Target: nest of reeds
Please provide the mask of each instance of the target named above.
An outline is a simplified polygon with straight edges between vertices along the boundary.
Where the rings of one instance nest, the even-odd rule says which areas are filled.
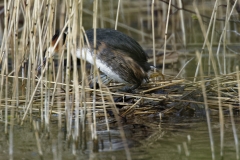
[[[153,79],[148,83],[142,85],[134,94],[130,93],[120,92],[116,91],[123,85],[116,83],[103,86],[98,89],[92,89],[87,86],[83,87],[80,82],[79,87],[79,92],[78,94],[81,98],[76,101],[73,85],[70,85],[69,92],[61,88],[56,88],[55,94],[53,89],[48,95],[43,91],[43,99],[50,98],[54,104],[50,106],[51,113],[58,114],[65,114],[66,100],[66,92],[68,92],[72,106],[71,107],[72,112],[74,112],[76,105],[81,109],[86,111],[86,115],[96,114],[95,115],[100,124],[107,117],[109,123],[116,123],[116,115],[124,122],[142,124],[146,124],[155,119],[156,120],[167,118],[174,116],[186,116],[190,117],[197,116],[204,117],[208,111],[212,115],[219,113],[219,109],[223,110],[223,113],[228,114],[230,108],[233,108],[234,113],[239,113],[239,87],[237,79],[238,73],[232,73],[234,74],[224,75],[216,77],[205,77],[204,79],[195,82],[183,79],[175,79],[159,80]],[[41,101],[40,89],[34,98],[33,110],[38,110],[39,105],[35,105]],[[76,116],[76,112],[72,114]]]

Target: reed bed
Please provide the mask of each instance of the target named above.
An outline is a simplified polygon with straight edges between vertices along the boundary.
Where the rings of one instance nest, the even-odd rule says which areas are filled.
[[[127,110],[127,112],[122,113],[126,116],[129,108],[134,111],[129,114],[140,114],[144,109],[144,114],[162,113],[175,114],[180,110],[192,110],[194,111],[204,109],[204,105],[201,85],[202,81],[193,82],[185,79],[172,79],[170,80],[159,80],[155,82],[149,82],[148,84],[144,84],[135,94],[122,92],[117,92],[115,91],[122,88],[123,84],[115,82],[114,85],[110,84],[108,88],[94,89],[87,87],[84,88],[87,94],[92,95],[94,90],[96,93],[96,107],[103,112],[105,107],[110,110],[112,110],[112,106],[117,106],[116,110],[120,112]],[[210,77],[205,77],[204,84],[206,91],[208,105],[213,111],[218,109],[218,101],[220,98],[223,110],[228,112],[229,107],[238,110],[239,101],[238,88],[238,82],[236,79],[239,73],[235,72],[227,75],[219,76],[218,78]],[[49,88],[50,92],[50,97],[54,97],[54,104],[51,109],[51,112],[56,114],[63,115],[65,114],[64,106],[66,105],[65,99],[65,95],[67,91],[62,88],[56,88],[59,92],[54,94],[54,88]],[[40,87],[34,96],[32,109],[39,112],[39,105],[41,105],[41,93],[45,97],[47,93],[45,92],[42,93]],[[93,111],[91,104],[93,104],[93,97],[89,96],[85,103],[88,105],[89,111]],[[73,99],[74,96],[73,88],[76,86],[70,84],[69,94]],[[23,105],[25,102],[25,96],[19,96],[19,105]],[[15,101],[10,98],[2,100],[2,104],[6,101],[9,105]],[[217,79],[221,88],[219,98],[217,87],[218,89]],[[55,84],[57,82],[44,81],[42,82],[45,83]],[[104,97],[104,106],[100,99]],[[60,83],[56,84],[65,86],[67,84]],[[76,101],[72,101],[74,107],[77,102]],[[83,89],[81,85],[78,85],[79,89]],[[13,79],[13,76],[9,76],[8,79]],[[114,101],[113,101],[108,97],[112,97]],[[60,105],[60,113],[59,110],[58,105]],[[19,80],[23,80],[20,76]],[[106,115],[100,114],[104,117]]]
[[[61,127],[65,128],[64,134],[68,143],[72,145],[72,154],[76,155],[78,149],[89,150],[92,154],[99,151],[98,131],[103,130],[107,132],[111,143],[111,126],[116,126],[120,133],[127,159],[131,159],[131,155],[123,127],[124,123],[134,121],[153,129],[157,127],[157,123],[149,123],[146,118],[157,118],[159,122],[170,117],[187,116],[202,116],[207,118],[211,148],[212,159],[215,159],[215,153],[210,115],[219,115],[221,142],[221,156],[224,156],[224,116],[230,114],[231,118],[236,148],[236,156],[239,160],[239,143],[233,116],[239,113],[239,85],[239,72],[238,67],[231,73],[227,73],[226,51],[227,45],[235,37],[227,36],[227,28],[231,21],[235,27],[234,20],[230,20],[238,3],[236,1],[229,3],[225,13],[221,15],[227,17],[223,19],[216,18],[220,2],[215,1],[211,16],[202,15],[199,11],[205,10],[199,4],[193,3],[193,11],[182,7],[182,1],[130,1],[119,0],[117,4],[112,0],[108,2],[95,0],[93,3],[74,0],[70,1],[59,1],[55,0],[45,1],[32,0],[24,1],[15,1],[4,1],[4,7],[0,11],[0,17],[4,12],[4,17],[0,19],[5,24],[1,42],[0,63],[1,67],[0,92],[0,100],[1,122],[4,126],[5,135],[9,135],[9,159],[13,159],[13,126],[29,123],[33,126],[39,155],[42,159],[44,155],[42,149],[40,137],[42,129],[50,137],[51,121],[57,114],[58,124],[58,134],[62,134]],[[147,46],[146,50],[151,50],[150,60],[156,67],[158,62],[162,62],[161,74],[157,68],[150,78],[150,82],[142,85],[135,93],[118,92],[123,85],[113,81],[106,85],[99,78],[99,88],[94,84],[92,88],[89,87],[90,79],[94,80],[101,75],[95,65],[89,68],[84,60],[79,67],[75,53],[77,49],[83,46],[83,38],[86,28],[105,28],[103,27],[124,30],[134,37],[140,37],[141,43]],[[180,78],[190,60],[182,67],[177,75],[171,76],[165,74],[166,62],[173,63],[167,59],[168,52],[175,53],[181,47],[186,50],[187,42],[192,38],[195,44],[202,44],[202,51],[196,53],[197,65],[194,77]],[[188,36],[186,32],[185,16],[184,12],[195,14],[201,30],[201,41],[192,37],[198,37],[199,33],[195,33],[195,27],[190,32],[198,35]],[[60,29],[60,35],[56,44],[63,44],[62,40],[63,32],[68,31],[67,43],[58,48],[58,54],[53,57],[53,50],[49,49],[51,44],[51,39],[56,29]],[[138,29],[131,27],[132,14],[141,14],[145,15],[138,20]],[[206,76],[202,60],[206,45],[209,56]],[[56,159],[61,159],[61,147],[53,153]],[[215,57],[213,49],[213,44],[218,45],[217,52]],[[225,21],[222,30],[218,28],[221,20]],[[41,73],[37,73],[38,65],[42,66]],[[181,35],[174,34],[176,30],[181,30]],[[204,20],[209,22],[206,30]],[[220,55],[221,45],[225,51]],[[159,61],[160,51],[163,55]],[[215,34],[217,29],[221,34]],[[63,142],[60,137],[57,142]],[[179,14],[173,15],[180,9]],[[170,45],[172,50],[167,50]],[[43,61],[46,56],[46,62]]]

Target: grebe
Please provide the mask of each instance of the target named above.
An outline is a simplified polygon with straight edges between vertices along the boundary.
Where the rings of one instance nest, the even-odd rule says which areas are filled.
[[[140,86],[144,81],[148,82],[148,72],[152,68],[148,62],[148,57],[146,53],[139,44],[132,38],[119,31],[111,29],[102,29],[98,28],[100,29],[96,29],[96,65],[98,69],[110,78],[118,82],[131,84],[131,87],[126,86],[123,90],[127,92],[131,92]],[[90,47],[86,45],[81,49],[83,50],[77,49],[76,57],[85,60],[93,65],[94,63],[94,31],[95,30],[91,29],[86,31],[86,36],[88,40]],[[58,31],[52,38],[52,46],[54,43],[58,37],[59,33]],[[63,35],[64,41],[65,41],[66,35]],[[85,35],[84,37],[85,45],[86,43]]]

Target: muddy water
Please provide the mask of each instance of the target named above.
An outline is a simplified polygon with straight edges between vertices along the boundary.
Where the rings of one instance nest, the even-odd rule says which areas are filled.
[[[185,117],[177,117],[166,120],[162,120],[161,123],[156,123],[159,127],[148,129],[150,128],[141,128],[131,125],[124,125],[126,136],[132,159],[165,159],[169,160],[176,159],[211,159],[212,155],[209,138],[209,133],[205,117],[193,117],[189,118]],[[99,152],[89,154],[89,150],[77,150],[76,157],[72,154],[74,148],[66,142],[64,138],[64,127],[59,133],[55,123],[51,123],[50,138],[47,138],[46,133],[40,131],[41,146],[43,153],[43,159],[53,159],[62,157],[62,159],[77,159],[81,160],[90,158],[97,159],[126,159],[126,154],[118,130],[113,129],[110,131],[112,140],[112,145],[110,149],[108,133],[105,131],[99,131],[98,135],[101,140],[101,145],[99,145]],[[33,129],[28,123],[22,126],[15,125],[13,131],[14,159],[22,158],[20,159],[38,159],[40,158],[36,144],[36,141]],[[224,133],[224,154],[223,159],[236,159],[236,151],[230,119],[227,115],[225,118]],[[211,122],[215,155],[216,159],[220,159],[220,129],[218,117],[211,116]],[[9,137],[4,134],[3,126],[1,127],[0,150],[0,155],[1,159],[9,159],[8,155]],[[235,123],[239,124],[240,121],[239,117],[235,119]],[[238,133],[240,132],[240,128],[238,124],[236,128]],[[55,155],[55,150],[57,150],[57,155]]]

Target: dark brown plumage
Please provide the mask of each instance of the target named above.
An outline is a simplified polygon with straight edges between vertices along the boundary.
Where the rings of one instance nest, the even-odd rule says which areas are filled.
[[[96,29],[96,64],[99,69],[105,74],[112,79],[119,82],[132,84],[132,87],[125,87],[124,90],[128,92],[132,92],[132,91],[140,86],[144,81],[148,81],[148,72],[151,68],[150,64],[147,62],[148,58],[147,55],[140,45],[132,38],[128,36],[121,32],[111,29]],[[95,30],[91,29],[86,31],[86,36],[90,45],[90,48],[86,45],[81,49],[83,50],[77,49],[76,57],[83,59],[87,61],[92,64],[94,64],[93,58],[94,54],[94,31]],[[52,46],[54,45],[59,35],[59,31],[52,37]],[[67,32],[66,31],[63,37],[63,42],[65,42]],[[85,44],[86,44],[86,38],[84,38]],[[58,47],[55,50],[57,53]]]
[[[128,89],[133,90],[139,87],[143,81],[148,81],[148,76],[147,72],[151,69],[150,65],[147,61],[148,59],[147,55],[140,45],[136,41],[130,37],[118,31],[110,29],[97,29],[96,31],[97,43],[96,47],[97,53],[96,58],[107,66],[120,77],[121,80],[113,76],[109,77],[118,81],[132,84],[134,85]],[[93,42],[93,29],[85,31],[90,45],[90,54],[93,55],[94,51]],[[109,74],[107,71],[100,67],[100,70],[109,76]]]

